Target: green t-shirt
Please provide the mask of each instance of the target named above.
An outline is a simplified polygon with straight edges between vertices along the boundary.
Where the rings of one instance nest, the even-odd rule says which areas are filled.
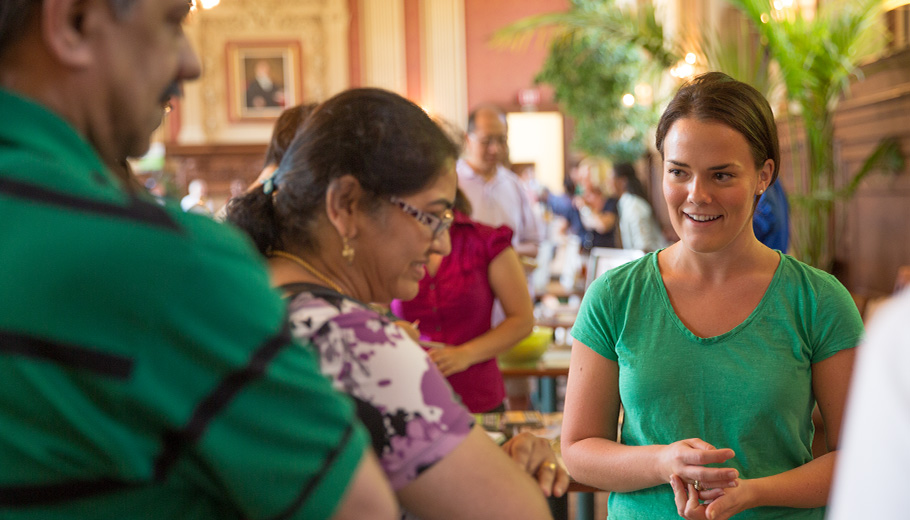
[[[760,303],[747,319],[726,334],[704,339],[691,334],[674,312],[660,274],[655,252],[642,258],[612,270],[595,281],[586,293],[572,335],[582,343],[618,365],[620,398],[625,412],[620,442],[632,446],[667,444],[695,436],[719,448],[732,448],[737,455],[723,466],[737,468],[743,478],[756,478],[780,473],[812,461],[811,445],[814,429],[810,416],[815,403],[811,385],[811,366],[844,349],[855,348],[863,332],[861,319],[850,294],[834,277],[783,254],[775,275]],[[672,491],[668,484],[628,493],[611,493],[608,508],[611,519],[661,519],[677,517]],[[737,519],[759,518],[822,519],[825,509],[757,508],[736,515]]]
[[[89,146],[66,122],[39,106],[0,89],[0,315],[0,519],[245,518],[326,518],[336,509],[367,444],[366,434],[353,417],[353,406],[320,375],[314,354],[290,340],[283,301],[269,286],[263,262],[238,232],[204,217],[184,213],[175,205],[160,206],[144,194],[132,195],[125,191]]]

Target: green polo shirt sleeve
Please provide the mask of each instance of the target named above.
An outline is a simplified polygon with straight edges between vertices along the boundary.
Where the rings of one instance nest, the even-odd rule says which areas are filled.
[[[0,279],[0,517],[7,519],[126,518],[174,519],[179,518],[327,518],[336,510],[368,443],[365,432],[356,420],[350,399],[334,390],[319,371],[311,346],[295,343],[290,337],[283,300],[271,289],[262,260],[239,232],[201,216],[183,213],[175,204],[159,205],[143,194],[131,194],[106,170],[90,146],[66,123],[39,106],[0,90]]]

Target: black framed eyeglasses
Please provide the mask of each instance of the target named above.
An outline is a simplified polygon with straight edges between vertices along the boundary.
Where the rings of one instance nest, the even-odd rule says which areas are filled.
[[[495,143],[504,148],[508,143],[508,139],[506,135],[496,135],[481,137],[473,133],[468,135],[473,139],[477,141],[483,148],[488,148],[491,144]]]
[[[398,198],[392,195],[389,200],[407,214],[414,218],[431,229],[433,238],[435,239],[446,230],[450,228],[454,220],[454,213],[452,209],[447,209],[439,216],[422,211]]]

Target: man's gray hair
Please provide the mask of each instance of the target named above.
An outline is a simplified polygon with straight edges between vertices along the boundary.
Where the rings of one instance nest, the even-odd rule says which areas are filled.
[[[0,0],[0,57],[11,44],[17,41],[25,34],[25,30],[31,26],[31,18],[37,14],[43,0]],[[108,0],[112,10],[118,18],[126,15],[138,0]]]

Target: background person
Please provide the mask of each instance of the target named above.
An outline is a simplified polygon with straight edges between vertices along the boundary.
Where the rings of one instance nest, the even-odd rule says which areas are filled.
[[[310,114],[317,107],[316,103],[296,105],[283,110],[274,124],[269,144],[266,151],[263,167],[256,179],[240,193],[234,194],[232,189],[231,199],[260,187],[262,183],[273,175],[292,140]],[[216,221],[223,222],[226,218],[227,208],[230,202],[230,198],[215,214]]]
[[[448,256],[432,255],[427,266],[427,274],[421,279],[417,296],[410,300],[393,300],[391,307],[393,313],[408,322],[419,322],[420,340],[442,343],[444,347],[428,348],[428,354],[472,413],[504,411],[505,387],[495,356],[510,348],[531,333],[534,324],[533,309],[522,265],[510,244],[512,232],[507,226],[493,228],[472,221],[470,205],[459,190],[455,196],[454,220],[450,229],[451,252]],[[506,319],[491,328],[491,314],[495,298],[502,303]]]
[[[415,297],[430,256],[450,253],[449,228],[454,218],[451,210],[456,188],[455,163],[457,148],[421,108],[396,94],[378,89],[353,89],[331,98],[315,110],[290,146],[272,180],[229,205],[228,219],[246,231],[269,260],[273,280],[289,297],[289,316],[293,334],[318,350],[322,372],[358,402],[358,414],[372,434],[373,446],[405,512],[421,518],[545,518],[550,515],[538,485],[548,493],[563,494],[568,481],[551,451],[536,443],[531,463],[525,453],[524,468],[537,478],[537,484],[501,451],[459,403],[441,373],[414,340],[368,304]]]
[[[513,231],[512,246],[519,255],[533,258],[537,256],[541,235],[535,214],[520,180],[514,173],[503,165],[507,159],[507,128],[505,116],[497,107],[484,106],[477,109],[469,115],[464,154],[457,162],[458,184],[473,208],[473,220],[494,227],[506,225]]]
[[[463,153],[456,165],[459,186],[472,207],[472,219],[480,223],[496,227],[506,224],[513,232],[512,245],[518,256],[536,260],[542,236],[537,217],[519,178],[505,165],[508,161],[508,131],[506,117],[500,108],[492,105],[482,105],[469,114]],[[510,403],[517,407],[526,407],[529,402],[529,382],[521,379],[506,380],[506,390]],[[500,302],[495,302],[491,322],[495,326],[505,319],[505,314]],[[530,263],[528,263],[528,293],[533,294],[533,283],[530,279]]]
[[[293,139],[311,113],[317,108],[316,102],[315,103],[301,104],[283,110],[276,120],[265,156],[263,168],[255,181],[249,186],[249,190],[255,189],[271,176],[277,168]]]
[[[587,157],[580,162],[578,176],[582,192],[574,197],[574,204],[578,208],[580,218],[585,230],[582,246],[588,250],[594,247],[616,247],[620,244],[616,234],[618,217],[617,213],[618,199],[613,192],[610,172],[612,165],[605,160],[592,157]]]
[[[0,447],[0,517],[13,520],[29,518],[158,519],[201,518],[393,518],[394,502],[347,398],[335,392],[317,371],[314,360],[291,341],[283,322],[284,306],[271,290],[258,258],[239,234],[200,216],[185,214],[171,201],[160,206],[125,169],[126,158],[142,156],[169,100],[183,82],[199,76],[199,64],[180,25],[191,7],[186,0],[129,0],[84,2],[73,0],[5,0],[0,3],[0,264]]]
[[[561,218],[559,228],[556,230],[559,235],[568,235],[577,236],[582,244],[587,233],[581,221],[581,217],[578,209],[573,202],[573,198],[575,194],[576,186],[575,182],[571,179],[572,173],[564,180],[564,185],[565,193],[560,194],[552,193],[545,189],[543,197],[547,209],[551,212],[553,216]],[[578,170],[576,165],[572,170]]]
[[[775,182],[761,195],[753,217],[753,228],[757,239],[770,248],[786,253],[789,242],[789,207],[785,192],[780,182]]]
[[[207,199],[208,189],[206,181],[199,179],[195,179],[188,185],[188,194],[181,199],[180,204],[183,211],[207,215],[212,215],[213,211],[211,201]]]
[[[643,186],[632,165],[628,163],[617,163],[613,168],[612,177],[613,191],[619,198],[617,205],[617,210],[619,217],[620,240],[624,249],[636,249],[648,252],[660,249],[667,245],[660,228]]]
[[[834,277],[760,244],[753,233],[752,214],[759,195],[777,178],[780,156],[775,122],[769,104],[756,90],[721,73],[706,73],[683,86],[669,104],[657,127],[656,146],[664,161],[663,190],[672,224],[681,241],[605,273],[588,288],[572,333],[574,337],[562,432],[562,455],[574,479],[611,491],[608,508],[612,519],[712,518],[822,518],[830,486],[847,383],[863,325],[850,294]],[[811,414],[816,401],[824,419],[829,453],[813,459]],[[616,436],[621,402],[624,412],[621,439]]]

